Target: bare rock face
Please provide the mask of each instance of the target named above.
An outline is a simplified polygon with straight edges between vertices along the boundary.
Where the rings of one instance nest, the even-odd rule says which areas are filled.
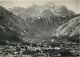
[[[53,36],[65,36],[65,35],[70,37],[74,36],[78,34],[80,34],[80,15],[78,16],[73,18],[69,21],[65,23],[64,23],[57,28],[53,34]]]
[[[48,18],[48,19],[53,16],[57,16],[64,17],[74,15],[75,13],[68,9],[63,5],[64,6],[58,6],[50,2],[48,3],[44,4],[46,5],[41,6],[33,5],[28,8],[18,7],[11,8],[10,11],[14,13],[12,14],[14,14],[24,19],[26,19],[28,16],[33,18],[37,18],[41,17],[44,18]]]

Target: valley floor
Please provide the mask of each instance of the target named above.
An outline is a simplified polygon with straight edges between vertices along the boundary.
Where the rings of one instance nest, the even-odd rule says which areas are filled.
[[[9,55],[3,55],[5,56],[0,56],[1,57],[19,57],[21,56]],[[20,57],[34,57],[34,56],[28,55],[23,55]],[[62,56],[65,57],[77,57],[75,56]],[[47,57],[48,56],[36,56],[37,57]],[[51,57],[49,55],[48,57]],[[56,55],[55,57],[57,57]]]

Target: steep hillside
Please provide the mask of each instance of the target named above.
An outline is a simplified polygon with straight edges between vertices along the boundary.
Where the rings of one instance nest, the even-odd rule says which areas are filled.
[[[53,36],[66,36],[64,35],[71,37],[76,36],[74,35],[79,35],[80,33],[80,15],[78,16],[73,18],[69,21],[65,23],[64,23],[56,29],[54,33],[53,32]]]
[[[7,43],[7,41],[12,42],[18,42],[22,41],[21,36],[15,31],[10,30],[9,28],[3,25],[0,25],[0,45],[3,45]]]
[[[24,31],[26,27],[26,22],[22,19],[21,18],[16,16],[12,13],[6,10],[4,7],[0,6],[0,39],[6,41],[4,40],[8,41],[12,41],[13,43],[13,41],[18,42],[20,38],[22,41],[24,36],[25,39],[27,35],[28,36],[29,36],[27,32]]]

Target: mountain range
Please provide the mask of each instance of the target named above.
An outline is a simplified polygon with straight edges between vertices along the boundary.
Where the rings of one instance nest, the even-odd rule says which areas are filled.
[[[71,19],[75,19],[73,18],[77,16],[77,14],[76,14],[72,11],[67,9],[64,5],[62,6],[57,6],[52,3],[48,3],[42,6],[33,5],[33,6],[27,8],[19,7],[10,8],[9,10],[6,10],[4,7],[0,6],[0,30],[1,30],[0,34],[1,40],[3,37],[6,41],[10,41],[12,39],[13,39],[12,41],[14,41],[16,37],[17,40],[26,41],[30,42],[30,41],[34,42],[38,42],[38,43],[43,40],[49,40],[53,39],[51,37],[56,28],[62,24],[63,22],[63,24]],[[33,40],[35,41],[32,41]]]

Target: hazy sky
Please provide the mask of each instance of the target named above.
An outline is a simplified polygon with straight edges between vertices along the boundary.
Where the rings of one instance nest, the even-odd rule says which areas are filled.
[[[79,5],[80,1],[80,0],[0,0],[0,6],[3,6],[8,9],[9,8],[11,8],[15,6],[19,6],[27,8],[28,7],[34,4],[41,5],[43,5],[48,2],[52,2],[57,5],[64,5],[69,9],[75,12],[76,13],[80,13],[80,9],[79,11],[80,7],[80,3]]]

